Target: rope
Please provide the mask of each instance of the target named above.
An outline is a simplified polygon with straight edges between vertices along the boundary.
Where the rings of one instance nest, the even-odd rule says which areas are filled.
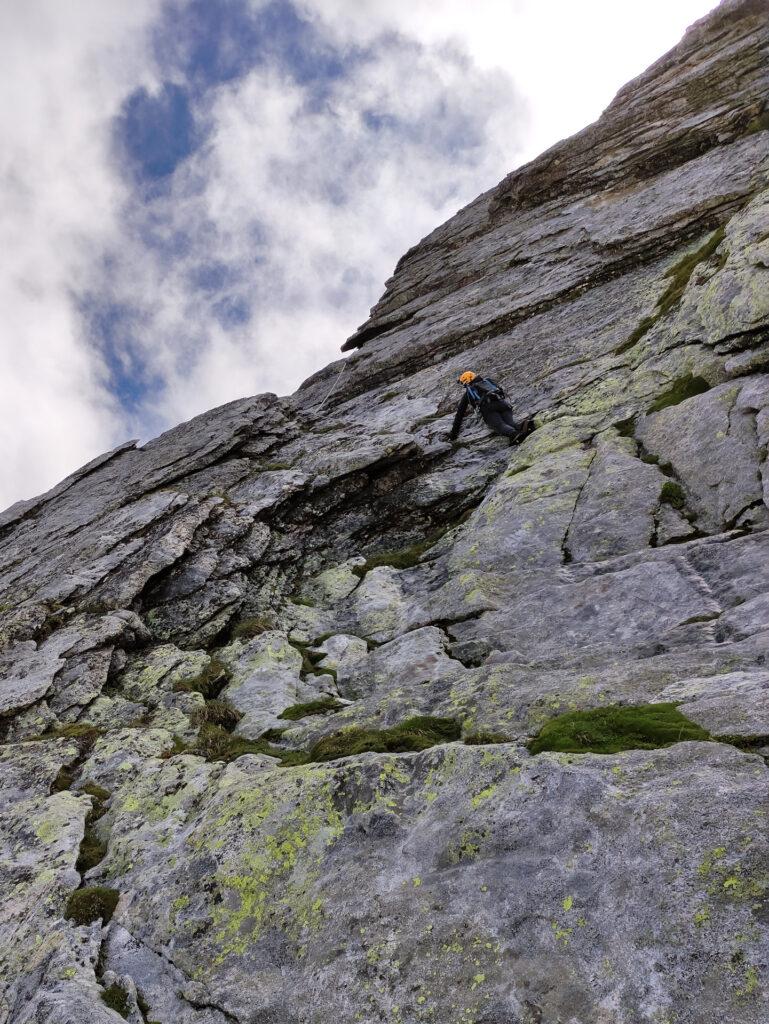
[[[348,360],[345,359],[341,370],[329,391],[323,399],[318,407],[318,412],[322,409],[329,397],[333,394],[337,387],[342,376],[347,368]]]

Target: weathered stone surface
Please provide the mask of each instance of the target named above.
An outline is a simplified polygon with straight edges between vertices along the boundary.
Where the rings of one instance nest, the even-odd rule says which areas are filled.
[[[202,784],[197,767],[150,766],[112,826],[114,867],[131,851],[132,866],[121,871],[136,897],[120,913],[121,925],[145,947],[169,950],[173,968],[193,976],[206,996],[198,1000],[238,1018],[248,1015],[254,1002],[276,1020],[390,1019],[396,1006],[404,1019],[525,1019],[526,1009],[547,1019],[628,1020],[643,1001],[650,1019],[663,1013],[694,1022],[690,993],[696,989],[712,1014],[739,1014],[759,964],[745,956],[745,928],[755,935],[753,950],[766,941],[767,840],[754,822],[765,814],[769,774],[762,760],[722,745],[681,744],[666,751],[640,751],[611,757],[531,758],[515,748],[450,746],[400,758],[367,756],[340,765],[240,777],[237,764]],[[715,850],[703,821],[719,822],[720,846]],[[725,969],[738,952],[737,969]]]
[[[342,366],[331,364],[286,399],[264,394],[213,410],[139,448],[131,441],[85,466],[47,494],[15,505],[0,520],[0,1024],[120,1024],[101,994],[118,985],[130,1024],[416,1024],[437,1019],[450,1024],[764,1024],[769,1017],[767,789],[769,742],[769,119],[768,0],[726,0],[664,58],[620,92],[599,121],[486,192],[404,256],[366,324],[352,337],[342,385],[320,409]],[[717,739],[609,755],[529,755],[526,741],[562,712],[672,701]],[[518,413],[533,412],[539,429],[514,449],[471,416],[457,442],[448,441],[458,372],[471,367],[501,379]],[[451,719],[462,740],[416,753],[374,754],[284,768],[334,733],[338,751],[364,730],[389,729],[416,715]],[[68,897],[80,884],[109,886],[120,894],[113,920],[78,926],[64,916]]]

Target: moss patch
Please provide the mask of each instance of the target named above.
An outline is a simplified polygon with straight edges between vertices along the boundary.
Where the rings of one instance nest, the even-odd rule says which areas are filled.
[[[510,737],[504,734],[488,732],[479,732],[465,736],[464,743],[467,745],[480,745],[501,744],[514,742]]]
[[[659,300],[657,305],[661,315],[667,313],[674,305],[678,303],[694,271],[698,265],[711,257],[724,239],[725,235],[725,228],[720,226],[699,249],[687,255],[670,269],[665,276],[671,282],[665,292]]]
[[[704,393],[710,389],[710,385],[701,377],[688,375],[679,379],[650,406],[648,412],[652,413],[679,404],[692,397]]]
[[[95,866],[103,860],[107,853],[108,845],[97,829],[96,824],[106,813],[106,802],[111,795],[109,791],[93,783],[89,783],[84,786],[82,791],[93,798],[92,806],[86,817],[84,835],[80,845],[78,857],[76,863],[76,869],[82,874]]]
[[[81,874],[95,866],[103,860],[107,851],[107,843],[100,839],[92,832],[87,829],[83,840],[81,843],[78,857],[76,863],[76,868]]]
[[[308,760],[312,762],[323,762],[366,752],[404,752],[424,750],[436,745],[458,740],[461,734],[460,724],[453,719],[424,716],[416,716],[388,729],[380,730],[355,727],[343,730],[321,739],[310,750]]]
[[[685,717],[672,702],[632,706],[621,706],[598,708],[592,710],[570,712],[549,721],[528,745],[530,752],[536,754],[545,751],[610,754],[633,749],[654,749],[668,746],[681,741],[712,739],[708,732]]]
[[[106,1006],[116,1012],[124,1018],[128,1019],[132,1009],[126,992],[119,984],[114,984],[102,990],[101,999]]]
[[[680,301],[695,269],[699,264],[711,258],[725,237],[725,229],[720,226],[698,250],[688,254],[666,272],[665,279],[669,279],[670,283],[656,304],[655,310],[650,316],[644,317],[628,338],[616,349],[617,353],[625,352],[643,338],[654,325]]]
[[[676,509],[683,509],[685,505],[685,493],[681,485],[674,481],[668,480],[663,485],[660,494],[660,502],[671,506]]]
[[[279,759],[283,767],[292,767],[332,760],[365,752],[406,752],[424,750],[436,745],[459,740],[461,736],[461,724],[453,719],[424,716],[414,716],[395,726],[380,730],[371,728],[353,727],[338,731],[322,738],[307,751],[285,749],[273,746],[270,741],[278,738],[273,731],[255,741],[231,734],[218,725],[207,723],[202,726],[195,741],[186,745],[177,737],[172,754],[187,753],[203,757],[210,761],[230,762],[246,754],[262,754]]]
[[[309,702],[296,704],[287,708],[278,715],[279,719],[294,721],[310,716],[323,714],[341,709],[345,706],[332,697],[328,697]]]
[[[64,915],[78,925],[85,925],[101,919],[104,924],[108,923],[111,919],[118,902],[120,894],[117,890],[102,886],[92,886],[78,889],[69,896]]]
[[[111,793],[107,789],[92,782],[88,782],[81,787],[81,792],[91,796],[97,801],[102,804],[109,800]]]
[[[354,566],[351,571],[362,579],[371,569],[381,566],[388,566],[398,569],[406,569],[418,565],[423,554],[436,544],[449,527],[446,527],[431,533],[422,541],[400,549],[383,551],[368,557],[363,565]]]

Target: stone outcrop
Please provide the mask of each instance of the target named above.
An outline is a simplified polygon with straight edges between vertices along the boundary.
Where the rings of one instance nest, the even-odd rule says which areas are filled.
[[[448,1024],[764,1024],[769,1015],[769,304],[769,2],[726,0],[669,54],[622,90],[600,120],[482,195],[404,256],[369,319],[345,345],[354,354],[318,373],[287,399],[263,394],[213,410],[141,447],[129,442],[0,517],[0,1024],[301,1024],[444,1021]],[[527,742],[560,713],[672,702],[712,738],[614,753],[529,753]],[[447,440],[459,372],[471,366],[503,381],[516,408],[536,413],[537,430],[516,449],[471,421],[455,445]],[[365,733],[368,752],[340,756]]]

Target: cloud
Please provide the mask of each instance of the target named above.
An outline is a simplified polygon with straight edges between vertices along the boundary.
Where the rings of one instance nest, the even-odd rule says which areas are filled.
[[[104,383],[103,367],[83,341],[80,320],[73,294],[89,277],[92,253],[109,243],[116,231],[121,188],[113,173],[109,145],[108,122],[125,87],[143,76],[141,32],[156,10],[147,0],[119,6],[72,0],[65,5],[29,0],[22,4],[0,5],[0,65],[10,87],[0,111],[0,244],[6,269],[0,274],[0,307],[3,311],[3,335],[0,350],[0,451],[2,455],[0,506],[45,487],[110,444],[115,437],[113,399]]]

